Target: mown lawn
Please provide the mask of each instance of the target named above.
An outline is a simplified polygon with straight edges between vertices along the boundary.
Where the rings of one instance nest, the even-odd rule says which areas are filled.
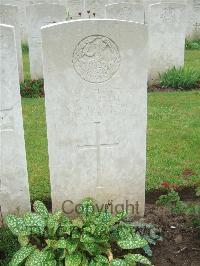
[[[200,91],[192,91],[190,92],[180,92],[152,93],[148,94],[148,113],[147,152],[147,182],[146,189],[151,190],[159,187],[161,182],[165,180],[171,179],[180,184],[184,183],[188,186],[195,184],[200,181]],[[44,99],[22,99],[26,143],[28,166],[31,196],[32,200],[39,199],[44,200],[50,197],[47,144],[45,116],[44,109]],[[186,64],[194,67],[200,70],[200,51],[186,51]],[[25,68],[27,78],[29,71],[26,63]],[[27,63],[28,57],[26,52],[24,59]]]

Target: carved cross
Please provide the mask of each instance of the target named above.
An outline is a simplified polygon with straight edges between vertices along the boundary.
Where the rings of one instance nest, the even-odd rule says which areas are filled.
[[[101,143],[101,133],[100,128],[101,122],[95,122],[96,136],[96,143],[93,145],[81,145],[83,146],[78,145],[78,147],[82,150],[96,150],[96,155],[97,167],[96,171],[97,181],[96,187],[99,188],[103,188],[103,185],[101,185],[101,149],[104,148],[112,148],[120,143],[111,143],[109,144],[105,143]]]

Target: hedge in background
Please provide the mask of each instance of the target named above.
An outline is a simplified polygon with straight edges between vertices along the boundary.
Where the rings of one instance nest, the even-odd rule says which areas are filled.
[[[44,97],[44,83],[43,79],[39,79],[41,80],[26,80],[22,83],[20,84],[20,88],[21,96],[25,98],[35,98]]]
[[[198,40],[186,40],[185,47],[186,49],[191,50],[200,50],[200,39]]]

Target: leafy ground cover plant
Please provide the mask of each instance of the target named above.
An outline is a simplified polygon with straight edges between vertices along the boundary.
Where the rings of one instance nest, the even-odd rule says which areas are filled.
[[[171,185],[167,182],[163,182],[162,185],[164,187],[168,190],[168,193],[160,196],[157,202],[157,204],[166,206],[167,207],[173,212],[177,214],[183,214],[187,215],[191,218],[194,225],[195,226],[200,230],[200,204],[196,203],[189,203],[182,201],[177,190],[178,188],[179,187],[175,184]]]
[[[134,229],[136,233],[137,233],[146,240],[148,244],[144,247],[143,248],[144,252],[149,256],[151,257],[153,254],[152,255],[151,245],[155,245],[154,246],[158,243],[157,242],[164,240],[163,239],[161,235],[161,230],[156,228],[153,224],[147,223],[145,223],[144,219],[139,219],[141,220],[132,223]]]
[[[14,254],[20,247],[20,246],[17,240],[17,237],[13,236],[13,235],[8,228],[6,228],[0,227],[0,266],[6,266],[8,265],[10,260]]]
[[[40,80],[26,80],[20,84],[20,88],[21,96],[25,98],[35,98],[44,97],[44,82],[41,78]]]
[[[148,242],[139,234],[134,230],[132,225],[120,221],[125,217],[126,213],[121,213],[114,216],[106,209],[100,212],[97,211],[93,200],[88,199],[83,201],[80,207],[80,216],[74,219],[70,219],[61,212],[63,211],[57,211],[53,214],[49,213],[43,203],[39,201],[34,202],[34,212],[25,214],[23,218],[12,215],[8,215],[5,220],[9,228],[15,236],[17,236],[21,247],[14,255],[9,265],[14,266],[22,265],[29,266],[45,265],[49,266],[58,265],[72,266],[85,265],[95,266],[112,265],[121,265],[130,266],[139,263],[146,265],[151,265],[151,262],[144,256],[139,253],[134,253],[133,250],[139,250],[148,245]],[[115,255],[112,249],[113,244],[123,251],[123,256],[115,258]]]
[[[188,67],[183,67],[177,68],[173,67],[165,72],[166,73],[160,74],[160,76],[159,81],[160,85],[166,88],[172,88],[176,90],[189,90],[193,89],[198,88],[198,84],[200,80],[200,73],[196,70],[192,68]]]
[[[189,50],[200,50],[200,39],[198,40],[186,40],[185,44],[185,48]]]

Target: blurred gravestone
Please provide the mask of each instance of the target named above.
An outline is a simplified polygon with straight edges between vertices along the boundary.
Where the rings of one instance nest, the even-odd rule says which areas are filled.
[[[0,5],[0,23],[9,25],[14,26],[15,30],[15,36],[17,48],[18,67],[19,69],[19,77],[20,81],[22,81],[24,80],[23,69],[22,50],[21,45],[21,36],[19,19],[19,15],[17,6],[7,5]]]
[[[0,212],[3,217],[9,213],[22,214],[27,211],[30,211],[30,201],[27,170],[26,159],[23,125],[20,93],[19,82],[19,78],[16,48],[16,44],[14,36],[14,27],[2,24],[0,24],[0,85],[0,149],[1,153],[0,162]]]
[[[193,33],[192,35],[193,39],[200,39],[200,1],[198,0],[194,0],[194,9],[193,24]]]
[[[88,18],[105,18],[105,5],[108,4],[108,0],[85,0],[85,17]]]
[[[67,0],[68,19],[70,20],[72,19],[74,20],[79,19],[83,19],[84,17],[84,10],[85,12],[84,5],[84,0]]]
[[[144,23],[144,9],[143,5],[139,4],[124,3],[120,3],[118,4],[114,4],[106,5],[106,18],[113,19],[125,20],[137,22],[142,23]]]
[[[26,8],[27,13],[28,35],[29,50],[30,66],[31,78],[34,79],[38,79],[43,78],[43,67],[42,58],[41,27],[50,24],[60,22],[62,22],[66,20],[66,16],[65,7],[57,4],[38,4],[34,5],[31,5]],[[54,36],[51,37],[54,38]]]
[[[161,3],[159,4],[151,5],[149,16],[149,21],[148,25],[149,33],[149,52],[150,56],[149,67],[149,82],[151,83],[155,81],[159,77],[159,73],[162,73],[169,69],[173,67],[180,67],[184,65],[184,58],[185,40],[186,30],[187,24],[185,15],[186,13],[185,5],[173,3]]]

